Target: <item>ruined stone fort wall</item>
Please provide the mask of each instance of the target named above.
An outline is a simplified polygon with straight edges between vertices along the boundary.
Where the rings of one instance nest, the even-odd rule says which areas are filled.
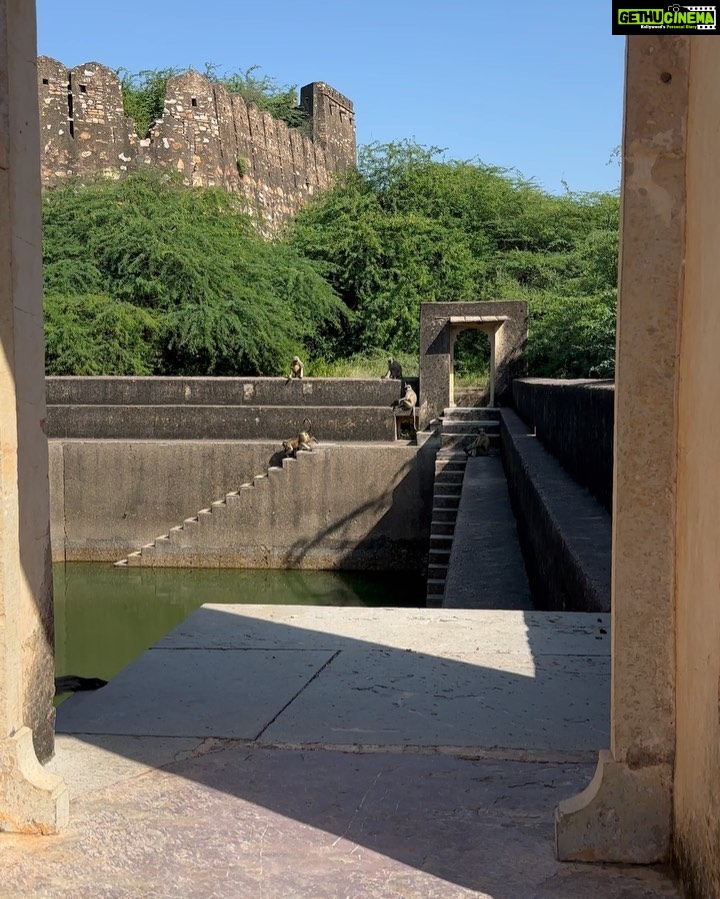
[[[262,229],[271,233],[291,217],[308,198],[328,185],[332,174],[354,165],[356,149],[353,103],[323,82],[315,82],[301,89],[301,103],[312,116],[312,135],[305,135],[202,76],[192,71],[169,80],[164,111],[143,139],[137,136],[134,121],[124,115],[120,80],[112,70],[92,61],[69,70],[55,60],[41,56],[38,61],[41,141],[41,168],[43,187],[52,187],[72,177],[118,176],[147,166],[163,166],[178,172],[186,185],[215,186],[246,196],[249,212],[260,220]]]

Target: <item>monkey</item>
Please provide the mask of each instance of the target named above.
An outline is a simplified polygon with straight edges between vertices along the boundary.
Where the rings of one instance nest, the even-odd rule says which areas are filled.
[[[312,452],[312,443],[318,444],[317,439],[311,435],[311,422],[307,417],[303,423],[304,430],[300,431],[295,439],[283,441],[282,447],[285,458],[297,458],[297,453],[300,451]]]
[[[406,414],[412,412],[417,403],[417,395],[409,383],[405,383],[404,386],[404,393],[403,397],[395,401],[391,406],[394,410],[396,414]]]
[[[388,365],[388,370],[382,379],[395,379],[402,380],[402,369],[401,364],[392,357],[389,357],[387,361]]]
[[[304,374],[304,366],[299,357],[296,354],[293,358],[290,368],[290,373],[287,380],[288,382],[293,379],[302,379]]]
[[[480,429],[479,433],[469,446],[465,448],[465,453],[468,458],[471,456],[476,457],[480,455],[487,455],[490,448],[490,439],[484,429]]]
[[[282,446],[285,458],[297,458],[297,453],[303,451],[312,452],[312,443],[318,443],[318,441],[306,431],[302,431],[293,439],[283,441]]]

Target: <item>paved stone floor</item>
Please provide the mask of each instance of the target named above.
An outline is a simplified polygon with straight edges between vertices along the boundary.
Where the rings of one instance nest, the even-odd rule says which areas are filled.
[[[592,776],[596,751],[607,745],[608,629],[604,616],[482,611],[205,606],[96,694],[77,695],[59,707],[57,755],[49,767],[64,776],[71,792],[71,825],[58,837],[0,836],[0,897],[99,897],[247,897],[251,899],[339,899],[369,897],[441,899],[470,896],[498,899],[646,899],[679,896],[665,870],[557,863],[553,853],[553,809],[559,800],[582,789]]]

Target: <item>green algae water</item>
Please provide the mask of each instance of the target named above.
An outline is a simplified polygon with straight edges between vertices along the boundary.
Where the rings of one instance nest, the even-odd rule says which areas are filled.
[[[419,575],[388,573],[229,569],[120,569],[109,563],[62,563],[53,565],[55,612],[56,673],[110,679],[204,603],[286,604],[330,606],[390,606],[419,607],[424,605],[424,581]]]

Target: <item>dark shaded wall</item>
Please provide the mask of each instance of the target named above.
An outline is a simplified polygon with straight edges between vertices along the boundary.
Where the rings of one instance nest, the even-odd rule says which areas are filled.
[[[613,381],[581,380],[570,381],[526,378],[514,380],[512,387],[513,405],[520,416],[547,450],[559,461],[572,478],[588,490],[608,512],[612,513],[614,405],[615,392]]]
[[[518,536],[535,605],[537,609],[586,612],[610,612],[611,594],[611,556],[612,534],[610,515],[591,495],[570,476],[511,409],[504,407],[501,411],[501,452],[513,511],[516,519]]]

